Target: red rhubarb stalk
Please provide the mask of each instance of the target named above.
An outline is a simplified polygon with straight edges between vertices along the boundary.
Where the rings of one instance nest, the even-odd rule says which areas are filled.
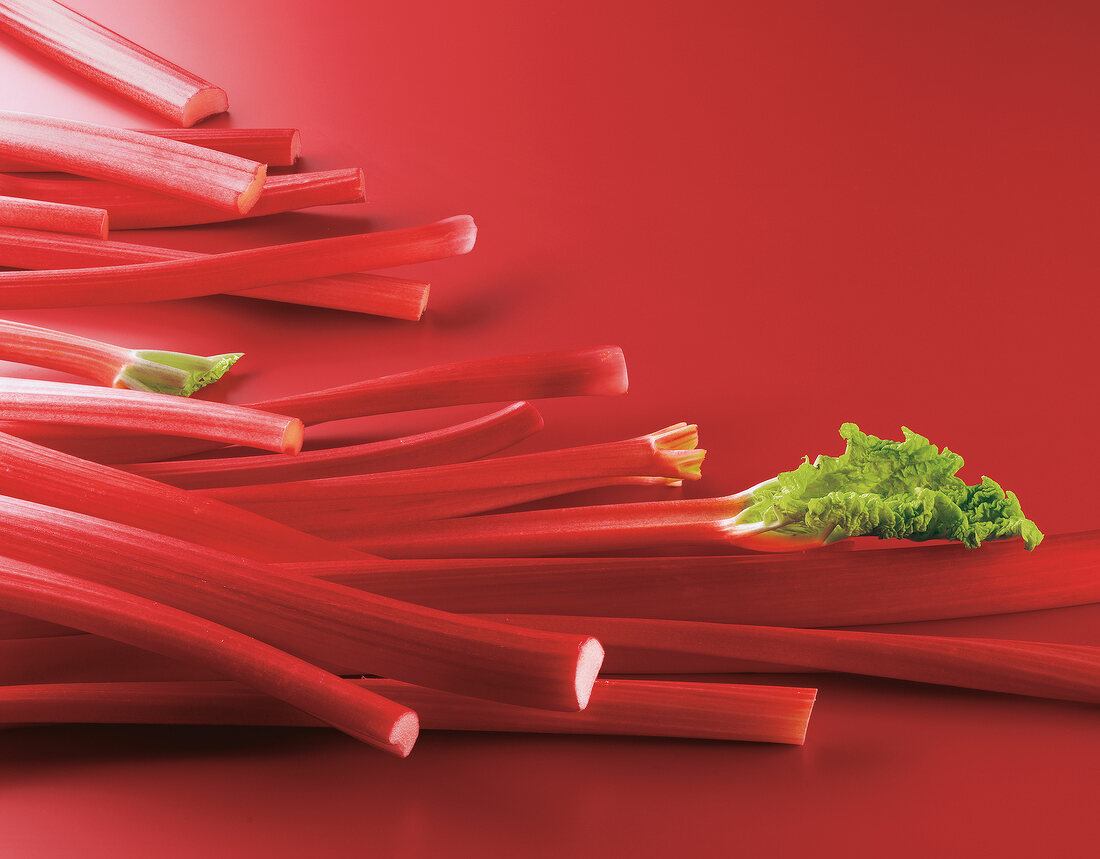
[[[543,425],[542,417],[531,403],[518,402],[480,418],[436,430],[375,442],[301,453],[295,456],[247,456],[216,459],[142,463],[123,466],[123,470],[142,475],[182,488],[195,489],[275,483],[294,480],[308,480],[368,472],[384,472],[472,460],[497,452],[518,442],[541,429]]]
[[[590,704],[584,712],[567,714],[484,701],[381,679],[364,679],[350,682],[416,710],[423,729],[643,736],[803,744],[816,693],[815,689],[731,684],[610,679],[597,681]],[[0,687],[0,723],[89,723],[314,726],[320,722],[293,708],[230,681],[78,683]]]
[[[346,535],[359,529],[378,530],[369,520],[388,505],[401,506],[403,495],[429,497],[570,481],[589,481],[636,476],[679,480],[699,478],[704,452],[697,449],[697,427],[681,423],[647,435],[623,441],[484,460],[381,473],[203,490],[208,495],[281,521],[294,522],[303,530]]]
[[[234,630],[159,603],[76,576],[0,557],[0,596],[8,609],[48,621],[61,623],[190,663],[195,663],[284,701],[361,740],[406,757],[416,740],[419,725],[414,712]]]
[[[126,429],[134,431],[177,435],[229,444],[239,444],[282,453],[295,453],[301,449],[304,429],[299,419],[248,408],[148,392],[25,379],[0,378],[0,420],[40,422]]]
[[[0,192],[19,198],[28,198],[103,209],[108,211],[113,229],[140,229],[211,223],[276,214],[312,207],[361,202],[365,199],[363,171],[357,167],[318,172],[308,172],[268,177],[258,198],[246,213],[231,211],[128,185],[71,176],[0,176]]]
[[[0,432],[0,493],[46,505],[101,517],[161,534],[179,537],[201,545],[260,561],[315,560],[349,558],[359,554],[237,507],[152,480],[81,459]]]
[[[728,670],[745,660],[825,671],[831,671],[1089,703],[1100,703],[1100,647],[1008,640],[718,624],[668,620],[530,615],[509,615],[509,622],[562,632],[582,630],[598,635],[607,650],[606,671],[632,674],[709,672]]]
[[[201,128],[158,128],[133,129],[139,133],[167,138],[241,157],[271,166],[292,166],[301,154],[300,131],[290,128]],[[0,161],[0,172],[36,172],[41,169],[33,164],[5,159]]]
[[[108,213],[103,209],[37,200],[31,200],[14,197],[0,196],[0,226],[56,232],[105,239],[108,234]]]
[[[60,564],[76,575],[150,598],[226,625],[320,665],[347,673],[371,673],[467,695],[572,712],[585,707],[603,656],[598,640],[585,635],[549,633],[440,612],[314,579],[283,574],[274,568],[184,541],[89,516],[0,496],[5,553],[31,563]]]
[[[292,564],[288,569],[449,611],[645,617],[725,623],[802,627],[836,626],[932,620],[1036,610],[1100,602],[1100,531],[1049,536],[1039,552],[1021,552],[1017,542],[991,543],[976,551],[953,545],[843,551],[839,546],[799,554],[690,557],[450,559]]]
[[[472,249],[477,232],[473,222],[468,216],[458,216],[420,227],[315,240],[171,261],[108,266],[101,268],[28,272],[0,272],[0,307],[55,307],[154,301],[214,294],[374,268],[382,268],[460,255]]]
[[[3,0],[0,4],[0,29],[62,66],[143,107],[183,126],[190,126],[205,118],[228,110],[228,101],[225,91],[54,0]]]
[[[0,360],[16,361],[85,377],[106,386],[187,396],[221,378],[241,356],[241,352],[206,357],[168,351],[125,348],[68,333],[0,319]]]
[[[245,297],[346,310],[417,321],[422,314],[428,301],[429,283],[361,272],[310,279],[229,293]],[[100,266],[201,258],[204,254],[111,241],[100,241],[33,231],[0,228],[0,265],[34,270],[76,268],[92,268]]]
[[[72,120],[0,110],[0,156],[30,161],[44,168],[140,187],[232,212],[247,213],[256,202],[266,177],[265,164],[172,140],[121,129]]]

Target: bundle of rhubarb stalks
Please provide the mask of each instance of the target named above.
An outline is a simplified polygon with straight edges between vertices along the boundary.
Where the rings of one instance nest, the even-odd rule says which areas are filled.
[[[1100,702],[1100,647],[848,631],[821,628],[1002,613],[1100,601],[1100,533],[1043,537],[1012,495],[987,478],[970,487],[957,477],[962,458],[907,430],[899,443],[843,425],[844,453],[820,457],[729,497],[654,500],[570,508],[547,506],[558,495],[607,486],[674,487],[703,474],[696,426],[678,423],[632,438],[514,456],[504,451],[542,428],[539,398],[622,395],[627,389],[626,359],[617,347],[478,358],[238,406],[189,397],[229,371],[240,354],[205,357],[158,349],[131,349],[41,327],[0,320],[0,358],[79,375],[92,385],[0,378],[0,515],[4,524],[0,566],[0,724],[99,722],[252,725],[327,725],[401,757],[410,753],[420,728],[621,734],[801,744],[805,736],[816,689],[691,681],[699,673],[836,671],[1078,701]],[[467,215],[416,227],[215,254],[162,249],[108,239],[108,231],[219,222],[364,199],[360,169],[267,176],[267,167],[292,167],[302,148],[297,130],[189,128],[228,107],[225,92],[58,3],[0,1],[0,30],[185,128],[136,131],[37,115],[0,113],[0,267],[0,308],[49,308],[177,299],[222,293],[417,321],[428,303],[428,283],[377,274],[375,270],[465,254],[477,232]],[[311,426],[350,418],[469,404],[494,404],[483,417],[409,436],[302,452]],[[934,542],[926,546],[846,551],[860,537]]]

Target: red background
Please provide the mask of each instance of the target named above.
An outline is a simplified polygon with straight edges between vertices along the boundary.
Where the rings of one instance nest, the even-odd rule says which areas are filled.
[[[421,267],[434,289],[421,324],[226,298],[11,315],[136,346],[248,354],[225,388],[230,400],[246,401],[434,363],[492,354],[613,343],[625,348],[633,382],[626,398],[545,403],[547,429],[523,449],[632,436],[682,419],[699,423],[709,454],[697,495],[731,492],[795,464],[803,453],[840,452],[836,428],[845,419],[883,436],[905,424],[967,455],[969,480],[987,472],[1018,492],[1029,513],[1051,533],[1095,524],[1097,185],[1097,7],[1090,3],[622,3],[271,2],[267,0],[79,0],[79,9],[228,89],[232,112],[215,124],[300,127],[309,170],[363,165],[370,203],[224,226],[120,235],[122,239],[210,251],[402,225],[468,212],[480,223],[479,245],[469,257]],[[798,677],[822,689],[805,748],[657,740],[425,734],[408,761],[393,760],[331,732],[99,727],[17,730],[0,737],[0,855],[197,855],[458,855],[1087,855],[1095,802],[1100,732],[1094,707],[854,678]],[[0,39],[0,106],[141,127],[157,119]],[[1100,644],[1095,607],[921,626],[927,629]],[[343,425],[327,432],[364,438],[485,412],[480,408]]]

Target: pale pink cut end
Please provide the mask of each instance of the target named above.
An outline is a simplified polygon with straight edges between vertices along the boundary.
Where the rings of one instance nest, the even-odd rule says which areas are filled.
[[[302,149],[300,131],[295,129],[292,134],[290,144],[289,160],[291,165],[295,164],[301,156]]]
[[[428,302],[430,289],[429,285],[424,288],[415,314],[414,321],[419,321],[426,309]]]
[[[604,649],[598,640],[594,638],[589,638],[580,646],[575,683],[575,687],[579,710],[584,710],[588,705],[596,679],[603,662],[605,653]]]
[[[592,379],[592,385],[585,393],[589,395],[597,395],[604,396],[625,394],[628,390],[629,383],[625,358],[621,347],[607,347],[603,357],[605,365],[597,376]]]
[[[468,254],[475,246],[477,234],[477,226],[471,215],[459,215],[446,219],[440,223],[454,224],[456,231],[453,240],[454,255]]]
[[[244,192],[237,198],[237,206],[240,214],[247,214],[254,206],[259,199],[266,179],[266,165],[261,165],[257,171],[256,176]]]
[[[801,723],[801,730],[796,738],[797,744],[804,746],[810,719],[816,701],[817,693],[816,688],[812,693],[807,704],[805,717]]]
[[[189,127],[206,118],[224,112],[228,111],[228,101],[226,92],[218,87],[211,86],[200,90],[188,100],[184,106],[182,114],[178,121],[185,127]]]
[[[297,418],[293,418],[288,423],[284,431],[281,446],[281,452],[287,454],[295,454],[299,453],[303,444],[305,431],[303,422]]]
[[[418,715],[410,710],[397,719],[389,736],[388,740],[393,752],[403,758],[408,757],[412,750],[418,738],[420,727]]]

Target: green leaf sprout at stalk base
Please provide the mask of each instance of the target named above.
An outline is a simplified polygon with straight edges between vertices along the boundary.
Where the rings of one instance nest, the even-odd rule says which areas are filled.
[[[822,455],[755,488],[749,504],[736,518],[737,525],[759,523],[776,527],[772,534],[796,537],[818,535],[828,543],[858,535],[919,541],[941,539],[958,541],[973,549],[985,540],[1022,537],[1029,551],[1044,539],[1036,524],[1024,516],[1015,493],[1006,492],[993,480],[984,476],[980,484],[969,486],[956,475],[964,460],[946,448],[940,451],[924,437],[903,427],[904,442],[887,441],[862,432],[854,423],[844,423],[839,431],[848,447],[838,458]]]

